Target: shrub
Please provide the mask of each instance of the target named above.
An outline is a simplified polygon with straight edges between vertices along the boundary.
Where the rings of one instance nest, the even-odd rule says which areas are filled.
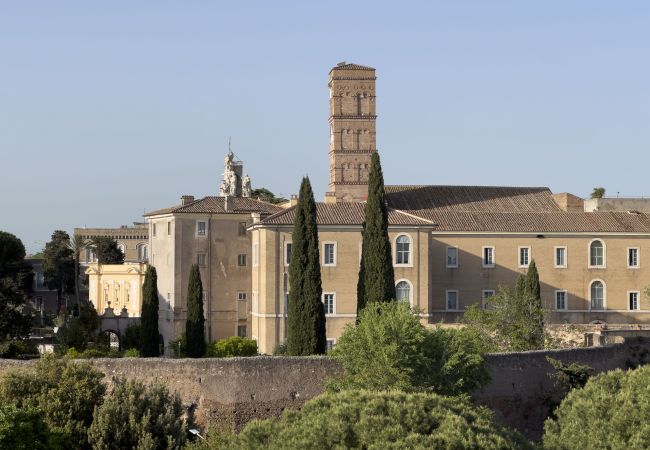
[[[115,349],[110,349],[105,347],[99,348],[94,348],[86,349],[80,352],[73,347],[66,352],[65,356],[72,359],[81,359],[104,358],[115,358],[120,357],[120,353]]]
[[[281,343],[276,345],[273,351],[273,356],[285,356],[287,353],[287,347],[286,343]]]
[[[126,350],[123,355],[125,357],[139,357],[140,355],[140,353],[138,349],[136,348],[130,348]]]
[[[0,448],[4,449],[21,450],[53,450],[64,449],[64,443],[61,436],[50,432],[49,428],[43,420],[43,414],[39,409],[31,408],[19,409],[14,405],[8,404],[0,405]]]
[[[547,356],[546,359],[553,367],[555,371],[549,375],[553,380],[556,387],[566,393],[575,388],[583,388],[593,373],[593,368],[587,365],[583,365],[575,363],[566,364],[556,359]]]
[[[384,390],[396,389],[406,391],[433,391],[443,394],[456,394],[473,390],[487,381],[488,377],[484,364],[480,336],[468,330],[443,329],[427,330],[406,303],[399,302],[375,303],[367,305],[362,311],[357,325],[348,325],[330,355],[341,363],[344,375],[328,379],[327,386],[330,391],[357,389]]]
[[[0,358],[7,359],[15,358],[19,357],[23,355],[37,355],[39,354],[38,350],[36,346],[33,342],[26,340],[9,340],[11,341],[4,342],[0,344]]]
[[[619,369],[592,377],[582,389],[573,389],[565,398],[555,412],[557,419],[547,419],[545,425],[544,448],[561,449],[590,448],[597,449],[638,449],[650,447],[650,429],[647,425],[650,421],[650,366],[644,366],[635,370],[624,372]]]
[[[173,353],[174,357],[181,358],[186,357],[187,353],[187,342],[185,333],[183,333],[175,340],[169,342],[169,347]]]
[[[210,343],[207,350],[206,357],[239,357],[257,356],[257,341],[237,336],[231,336],[231,337]]]
[[[52,430],[64,433],[69,436],[74,448],[88,448],[87,439],[87,428],[91,423],[94,408],[102,402],[105,388],[101,381],[104,375],[87,363],[70,361],[66,359],[58,359],[48,356],[40,359],[35,365],[28,369],[6,371],[0,379],[0,402],[14,405],[19,408],[39,408],[44,414],[44,421]]]
[[[122,347],[128,349],[139,349],[140,347],[141,329],[141,325],[132,325],[127,327],[124,334],[124,338],[122,343]]]
[[[64,352],[73,347],[81,351],[86,349],[89,341],[94,337],[96,331],[99,326],[100,319],[92,304],[88,306],[82,307],[81,314],[79,317],[69,317],[65,323],[61,326],[56,335],[60,348]]]
[[[271,449],[336,448],[349,448],[400,449],[404,448],[523,449],[530,448],[530,444],[521,436],[495,423],[489,410],[472,406],[467,400],[440,396],[435,394],[396,392],[374,392],[361,390],[325,394],[306,403],[301,411],[287,411],[280,420],[252,421],[239,435],[231,437],[221,448],[238,449],[260,448]]]
[[[142,381],[117,379],[112,393],[101,406],[95,408],[92,424],[88,431],[89,441],[94,449],[181,449],[185,443],[187,430],[182,418],[184,412],[179,396],[170,394],[163,384],[145,385]]]

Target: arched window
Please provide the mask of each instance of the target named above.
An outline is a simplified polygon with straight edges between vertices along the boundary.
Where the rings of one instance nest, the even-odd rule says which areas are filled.
[[[410,238],[405,235],[399,235],[396,240],[396,264],[401,265],[409,265],[411,260],[410,255]]]
[[[604,309],[605,295],[605,287],[602,281],[596,280],[591,283],[590,290],[590,305],[592,310],[600,310]]]
[[[138,260],[142,262],[148,260],[148,245],[146,244],[139,244],[137,247]]]
[[[594,267],[601,267],[605,265],[605,248],[603,242],[600,240],[595,240],[590,243],[589,252],[589,266]]]
[[[118,243],[117,246],[117,248],[121,251],[124,256],[125,253],[125,248],[126,248],[124,244],[120,243]]]
[[[405,280],[402,280],[397,283],[395,287],[396,291],[396,297],[397,301],[401,301],[406,302],[410,304],[411,302],[411,286],[409,282]]]

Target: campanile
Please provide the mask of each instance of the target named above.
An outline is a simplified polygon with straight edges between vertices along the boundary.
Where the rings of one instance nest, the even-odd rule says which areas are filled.
[[[352,202],[365,201],[367,197],[367,185],[372,152],[376,152],[376,96],[375,89],[376,77],[374,68],[342,62],[330,70],[328,83],[330,102],[330,145],[329,150],[330,166],[329,191],[326,195],[325,202]]]

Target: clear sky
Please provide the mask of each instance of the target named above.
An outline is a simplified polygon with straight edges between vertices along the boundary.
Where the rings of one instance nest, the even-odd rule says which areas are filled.
[[[568,191],[583,196],[602,184],[611,195],[650,195],[650,3],[646,1],[430,1],[426,2],[306,1],[117,1],[2,1],[0,5],[0,229],[16,233],[32,253],[40,249],[55,229],[71,230],[76,226],[117,226],[141,219],[142,211],[175,205],[182,194],[213,195],[217,193],[229,136],[255,187],[264,186],[284,196],[297,192],[301,176],[308,173],[319,198],[326,192],[328,175],[328,70],[342,60],[377,68],[378,145],[388,184],[548,185],[554,192]]]

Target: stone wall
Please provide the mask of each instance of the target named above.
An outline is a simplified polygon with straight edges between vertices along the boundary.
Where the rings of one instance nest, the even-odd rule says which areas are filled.
[[[324,379],[341,371],[337,363],[325,357],[279,357],[262,356],[254,358],[196,359],[132,358],[94,360],[95,367],[105,373],[109,384],[113,377],[124,377],[146,381],[159,380],[180,394],[186,406],[194,407],[199,424],[223,429],[240,430],[250,419],[278,417],[285,408],[300,408],[304,403],[322,392]],[[487,365],[492,381],[474,396],[477,403],[488,406],[495,411],[497,419],[520,430],[530,438],[537,439],[542,435],[543,423],[549,412],[549,404],[561,398],[548,375],[553,370],[545,356],[550,356],[567,363],[574,362],[591,366],[596,372],[632,367],[650,361],[650,340],[630,339],[624,343],[604,347],[487,355]],[[33,361],[0,360],[0,373],[11,367],[28,367]]]

